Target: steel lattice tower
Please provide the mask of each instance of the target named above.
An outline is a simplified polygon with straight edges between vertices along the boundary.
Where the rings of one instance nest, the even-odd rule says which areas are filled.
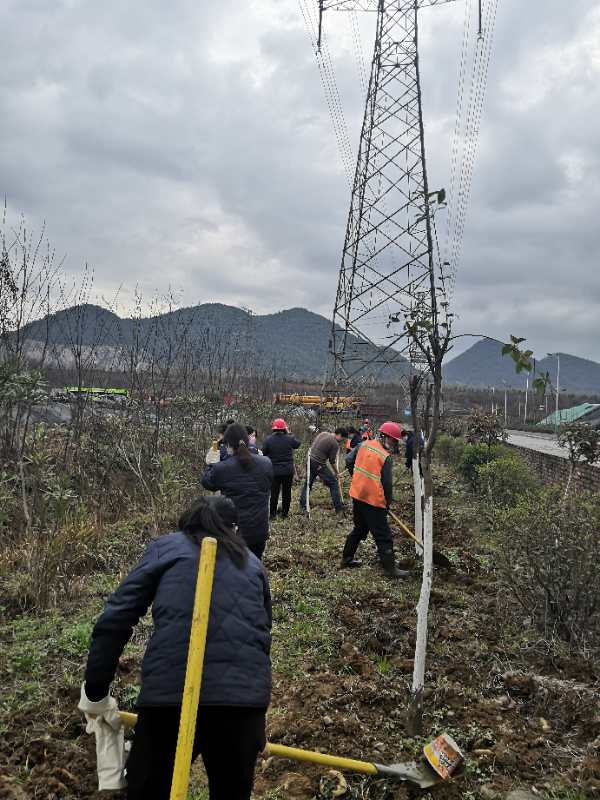
[[[407,314],[429,316],[431,312],[431,292],[435,290],[431,207],[437,192],[430,194],[427,177],[419,67],[418,14],[420,8],[453,1],[446,0],[320,0],[320,12],[330,9],[377,11],[375,43],[334,310],[330,348],[331,359],[324,391],[337,391],[339,387],[357,385],[364,376],[377,376],[384,368],[401,364],[406,357],[415,365],[420,361],[418,348],[410,345],[403,326]]]

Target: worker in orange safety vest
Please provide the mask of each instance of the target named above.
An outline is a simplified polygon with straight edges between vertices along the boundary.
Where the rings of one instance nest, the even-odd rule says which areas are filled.
[[[359,567],[363,563],[353,558],[361,542],[365,540],[370,532],[374,537],[381,565],[386,575],[395,578],[407,577],[409,572],[399,570],[395,563],[393,540],[387,517],[387,512],[393,498],[393,466],[392,453],[397,451],[402,432],[401,426],[396,423],[389,421],[382,424],[379,430],[379,438],[365,440],[351,451],[346,458],[346,465],[352,476],[351,484],[349,493],[353,503],[353,529],[346,539],[342,556],[341,567]]]

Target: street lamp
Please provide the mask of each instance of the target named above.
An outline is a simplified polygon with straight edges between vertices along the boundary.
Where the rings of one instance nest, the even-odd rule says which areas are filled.
[[[559,420],[559,403],[560,381],[560,353],[548,353],[549,357],[557,357],[557,367],[556,390],[556,399],[555,422],[555,429],[558,434]]]

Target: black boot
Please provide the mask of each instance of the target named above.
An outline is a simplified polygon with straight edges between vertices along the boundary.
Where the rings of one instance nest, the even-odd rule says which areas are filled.
[[[342,554],[341,567],[344,568],[357,568],[362,566],[362,561],[353,559],[360,542],[356,537],[351,534],[347,537]]]
[[[407,571],[398,569],[395,562],[395,558],[393,550],[389,551],[379,553],[381,565],[386,576],[392,578],[406,578],[411,574]]]

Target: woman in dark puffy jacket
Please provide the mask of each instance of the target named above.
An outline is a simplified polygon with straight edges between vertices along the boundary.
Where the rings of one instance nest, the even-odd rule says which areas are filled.
[[[266,457],[254,454],[248,449],[248,435],[244,426],[232,423],[227,429],[223,438],[229,457],[225,460],[207,467],[202,479],[202,486],[210,491],[219,491],[234,502],[238,513],[238,530],[249,548],[258,558],[262,557],[269,534],[268,506],[273,472],[271,461]]]
[[[249,552],[231,524],[236,515],[235,506],[225,498],[200,498],[181,517],[178,531],[152,541],[142,559],[111,596],[95,626],[85,676],[85,694],[90,701],[106,701],[122,650],[132,634],[133,628],[151,604],[154,629],[142,663],[141,689],[137,703],[138,717],[132,749],[127,764],[127,800],[169,800],[177,739],[201,541],[207,535],[217,538],[218,546],[193,757],[202,754],[208,777],[211,800],[250,800],[256,760],[265,745],[265,717],[271,693],[271,602],[267,577],[260,561]]]
[[[263,454],[272,461],[274,475],[271,489],[270,506],[270,519],[276,518],[280,490],[282,495],[282,515],[284,519],[288,516],[291,503],[291,496],[294,472],[294,450],[300,447],[301,441],[289,433],[285,419],[279,418],[272,423],[272,434],[266,438],[262,446]]]

